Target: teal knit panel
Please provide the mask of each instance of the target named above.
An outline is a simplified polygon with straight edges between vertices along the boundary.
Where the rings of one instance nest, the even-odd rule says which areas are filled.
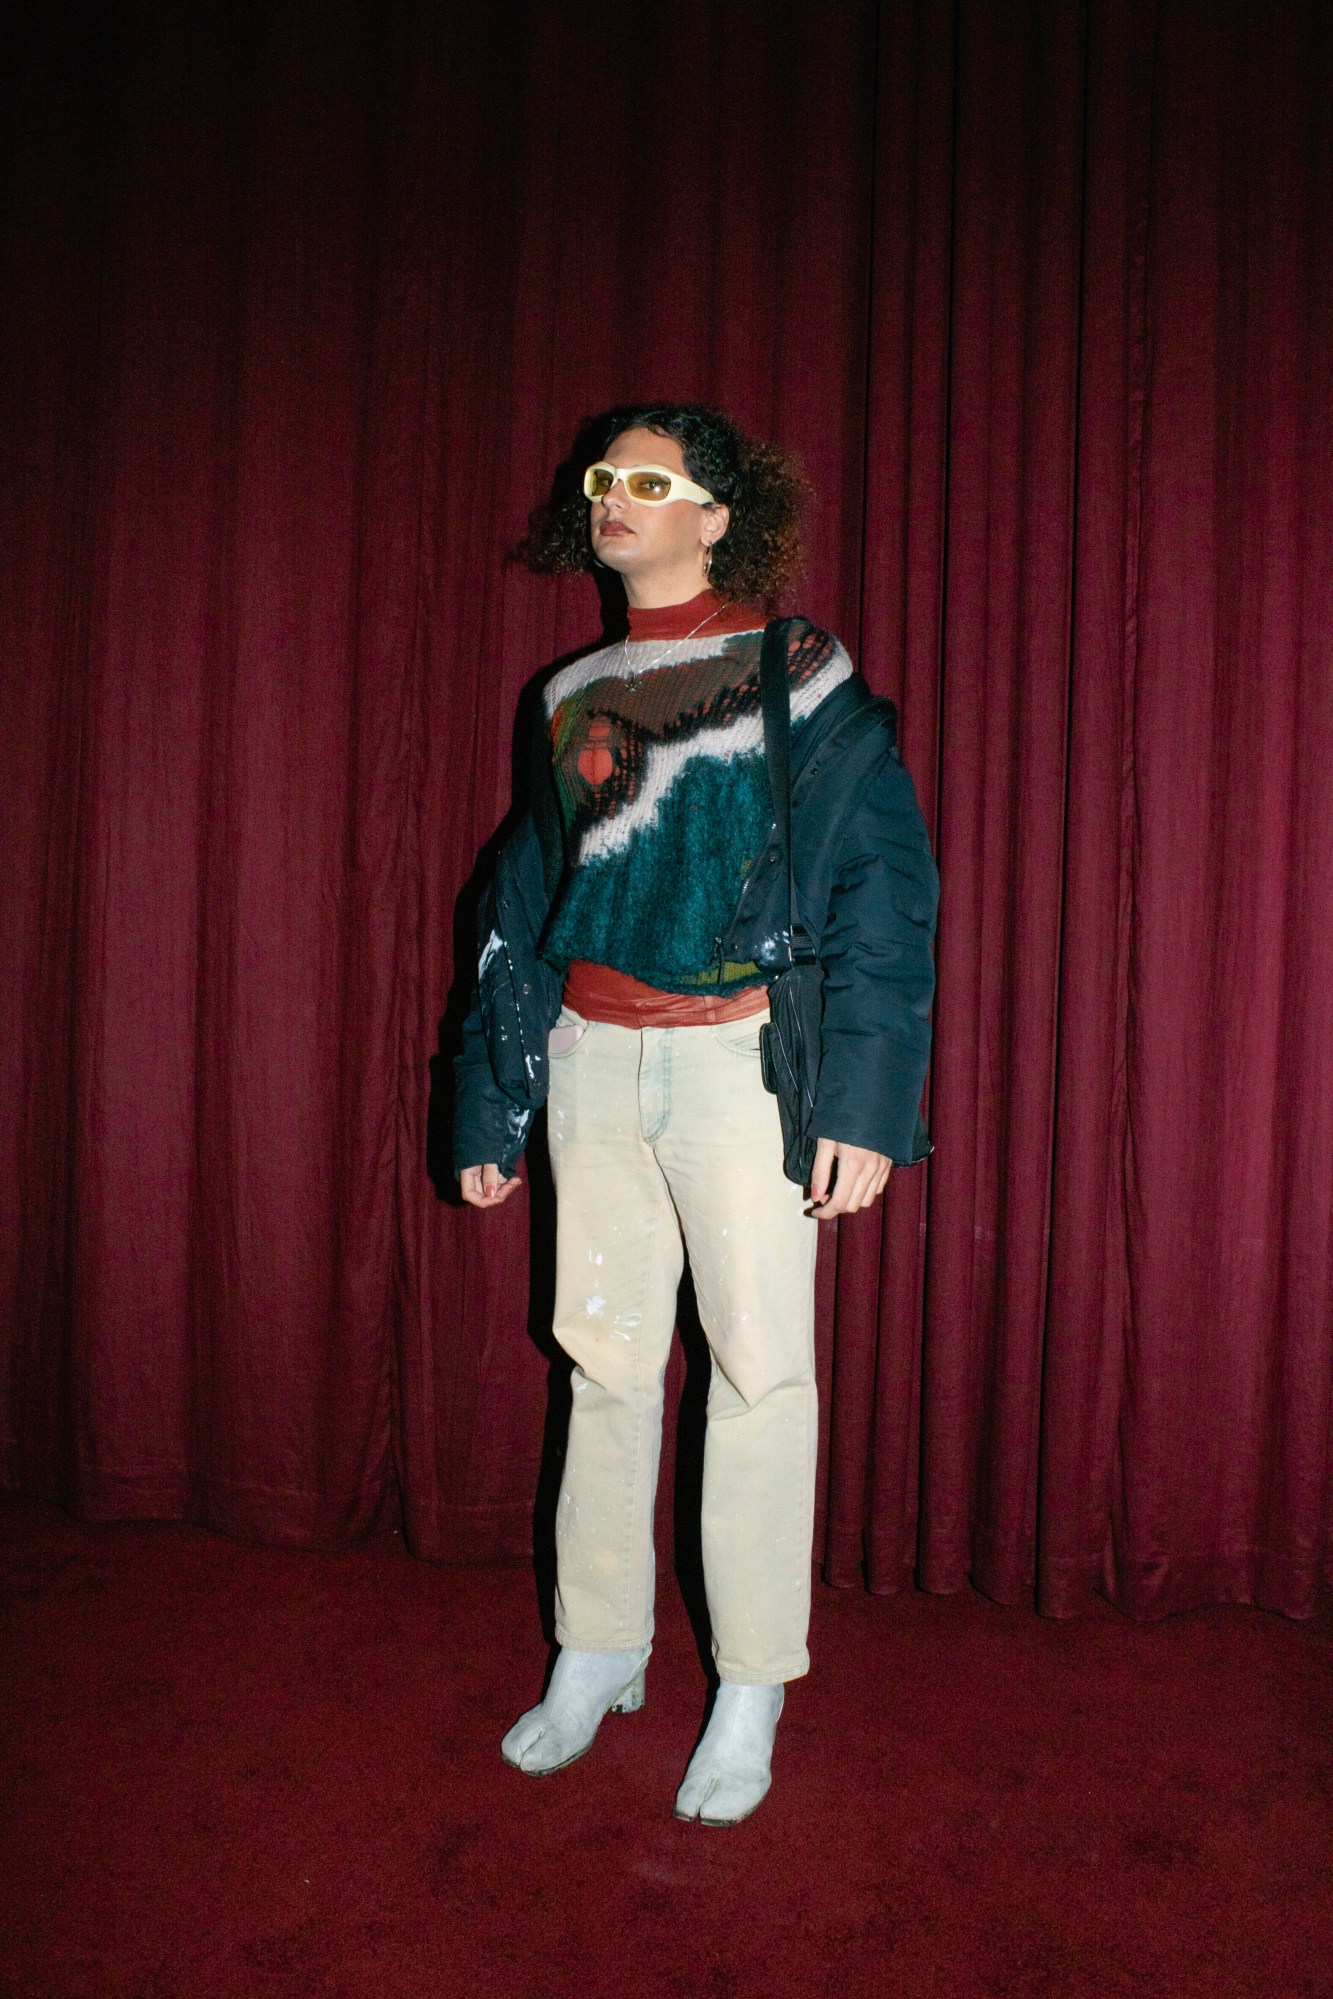
[[[771,815],[766,766],[761,752],[726,759],[701,755],[682,768],[649,825],[639,826],[626,848],[587,860],[573,871],[563,890],[545,943],[548,954],[560,963],[581,959],[612,967],[663,991],[721,993],[729,989],[718,977],[719,940],[729,927],[746,874],[768,832]]]

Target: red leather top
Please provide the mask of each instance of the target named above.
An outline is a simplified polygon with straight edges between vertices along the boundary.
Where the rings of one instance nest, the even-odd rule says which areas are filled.
[[[751,1016],[768,1008],[767,986],[751,986],[725,996],[664,993],[620,971],[579,959],[569,966],[564,993],[565,1003],[584,1019],[632,1028],[709,1025]]]

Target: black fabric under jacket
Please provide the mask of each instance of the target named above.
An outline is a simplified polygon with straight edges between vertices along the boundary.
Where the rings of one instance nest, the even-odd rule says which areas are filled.
[[[899,1165],[915,1163],[931,1149],[918,1111],[929,1055],[938,879],[914,788],[896,747],[896,711],[853,674],[792,732],[792,845],[798,910],[807,928],[820,939],[824,1002],[820,1073],[814,1122],[817,1135],[879,1151]],[[546,1042],[560,1010],[565,968],[542,955],[542,939],[565,866],[563,833],[550,770],[549,738],[534,756],[533,807],[503,847],[478,913],[478,978],[455,1066],[454,1168],[495,1163],[507,1177],[513,1172],[550,1085]],[[772,837],[747,875],[729,930],[719,941],[720,960],[756,965],[771,977],[789,965],[786,867]]]

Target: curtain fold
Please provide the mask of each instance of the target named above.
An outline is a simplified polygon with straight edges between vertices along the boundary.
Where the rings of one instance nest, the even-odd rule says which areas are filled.
[[[1201,0],[857,0],[847,7],[689,0],[587,20],[532,0],[489,10],[280,0],[259,10],[87,4],[17,8],[8,30],[0,347],[0,781],[8,858],[0,904],[0,1480],[97,1518],[184,1517],[251,1539],[326,1545],[395,1521],[423,1556],[520,1557],[542,1531],[561,1405],[549,1336],[551,1191],[536,1144],[525,1197],[482,1219],[432,1189],[478,873],[524,785],[516,725],[545,666],[599,632],[592,586],[534,580],[507,557],[584,413],[623,397],[706,397],[799,453],[815,492],[800,608],[839,632],[902,715],[902,745],[941,857],[940,983],[929,1100],[935,1157],[822,1244],[823,1572],[835,1584],[964,1586],[1068,1616],[1100,1591],[1138,1617],[1229,1599],[1307,1615],[1333,1577],[1333,861],[1333,620],[1330,21],[1320,6]]]

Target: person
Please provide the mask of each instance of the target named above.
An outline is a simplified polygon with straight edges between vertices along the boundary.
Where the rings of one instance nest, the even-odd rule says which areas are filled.
[[[709,407],[666,404],[616,408],[592,422],[582,478],[553,496],[525,548],[531,566],[548,574],[602,568],[623,585],[628,631],[560,668],[546,684],[530,811],[503,850],[481,906],[477,984],[456,1064],[455,1164],[464,1202],[491,1211],[512,1198],[533,1116],[544,1101],[557,1211],[555,1337],[574,1363],[567,1452],[557,1509],[556,1660],[545,1697],[503,1737],[502,1755],[522,1772],[547,1775],[585,1753],[607,1713],[641,1705],[653,1633],[653,1519],[666,1365],[686,1252],[711,1357],[702,1492],[702,1544],[717,1686],[712,1712],[676,1796],[677,1816],[734,1825],[765,1797],[785,1683],[807,1672],[817,1433],[814,1345],[815,1222],[866,1209],[882,1196],[892,1170],[930,1151],[919,1113],[929,1047],[937,876],[911,781],[897,754],[893,705],[873,697],[837,639],[801,618],[785,627],[791,714],[791,851],[799,909],[817,935],[824,1009],[809,1195],[785,1175],[779,1106],[760,1073],[769,984],[790,962],[787,874],[765,756],[758,669],[766,615],[794,573],[802,483],[789,460]]]

